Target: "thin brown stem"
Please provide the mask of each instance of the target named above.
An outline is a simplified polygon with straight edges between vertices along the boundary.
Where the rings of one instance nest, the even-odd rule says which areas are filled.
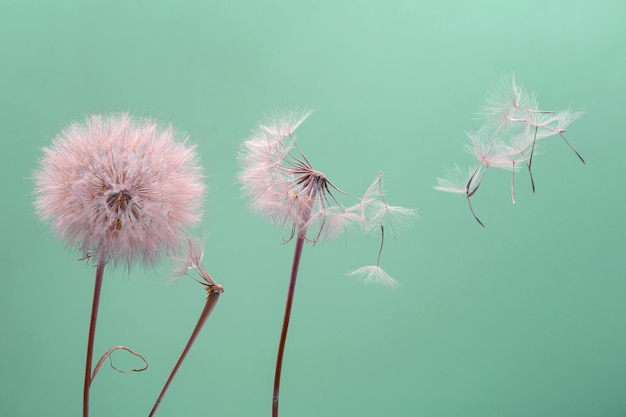
[[[116,346],[109,349],[99,360],[93,370],[91,377],[91,383],[92,383],[103,364],[107,359],[109,359],[111,367],[118,372],[123,373],[132,373],[145,371],[149,367],[147,360],[140,354],[129,348],[125,346]],[[113,365],[112,354],[118,350],[124,350],[128,352],[132,355],[137,357],[143,361],[145,365],[144,367],[135,369],[125,370],[120,369]]]
[[[533,193],[535,193],[535,185],[533,176],[532,171],[532,165],[534,153],[538,130],[538,126],[535,126],[535,130],[532,144],[531,151],[528,164],[527,164],[530,177],[531,181],[531,185]]]
[[[488,165],[485,165],[485,169],[481,172],[476,184],[472,190],[470,192],[469,188],[474,181],[474,178],[478,171],[481,165],[478,165],[476,170],[474,172],[470,178],[466,187],[466,197],[469,198],[473,196],[477,191],[481,184],[483,179],[486,174],[486,172],[489,167]]]
[[[585,161],[581,155],[565,137],[562,133],[561,131],[559,134],[572,151],[576,154],[583,164],[585,164]]]
[[[477,222],[483,227],[485,227],[484,223],[479,219],[474,210],[470,200],[471,197],[467,197],[466,200],[467,198],[468,203],[471,213]]]
[[[83,417],[89,417],[89,399],[91,380],[93,353],[93,347],[94,343],[100,298],[105,262],[100,262],[97,267],[95,281],[91,315],[88,339],[87,348],[87,352],[85,368],[84,388],[83,395]]]
[[[171,372],[151,411],[149,415],[150,417],[154,415],[171,383],[190,349],[216,304],[223,289],[218,283],[214,286],[208,286],[207,289],[209,293],[207,297],[205,305],[186,345],[177,362]]]
[[[515,191],[515,161],[513,161],[512,166],[511,188],[512,202],[512,204],[516,204]]]
[[[385,235],[384,226],[382,222],[380,222],[381,236],[381,243],[379,249],[376,266],[378,267],[380,263],[380,260],[384,244]]]
[[[470,188],[472,186],[475,177],[479,172],[481,165],[477,165],[470,177],[467,183],[466,188],[466,199],[468,203],[471,213],[478,223],[483,227],[485,226],[475,213],[470,200],[471,198],[477,191],[480,186],[488,168],[488,166],[486,166],[485,170],[480,173],[480,177],[477,181],[477,183],[471,191]]]
[[[306,239],[305,233],[299,233],[296,243],[294,253],[291,271],[290,281],[288,291],[280,340],[278,350],[275,373],[272,407],[272,417],[278,417],[278,410],[280,383],[282,364],[291,311],[293,302],[298,271],[304,243]]]

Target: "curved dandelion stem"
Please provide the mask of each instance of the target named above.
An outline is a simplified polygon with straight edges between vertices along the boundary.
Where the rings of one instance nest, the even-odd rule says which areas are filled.
[[[471,213],[478,223],[483,227],[485,227],[484,223],[480,220],[473,209],[470,199],[470,197],[467,197],[468,204],[470,209]]]
[[[219,298],[219,294],[223,292],[223,287],[217,283],[215,286],[207,286],[208,294],[205,305],[195,326],[189,339],[178,360],[171,372],[154,405],[149,415],[150,417],[154,415],[177,372],[196,339],[202,328],[215,306]]]
[[[477,191],[481,184],[484,177],[489,166],[486,166],[484,170],[480,173],[480,175],[476,181],[476,184],[472,190],[470,190],[471,185],[474,183],[474,179],[480,168],[479,164],[470,177],[470,178],[466,186],[466,197],[469,198],[473,196]]]
[[[114,346],[107,351],[99,360],[93,370],[91,377],[91,383],[92,383],[104,362],[109,359],[111,367],[118,372],[123,373],[132,373],[145,371],[149,367],[147,360],[140,354],[129,348],[125,346]],[[114,364],[113,366],[112,353],[118,350],[123,350],[128,352],[132,355],[140,359],[144,362],[145,366],[141,368],[138,368],[127,370],[118,369]]]
[[[83,417],[89,417],[89,400],[90,388],[92,377],[93,346],[94,344],[97,320],[101,291],[105,262],[100,262],[97,267],[95,280],[90,323],[88,338],[86,359],[85,368],[84,388],[83,393]]]
[[[466,197],[471,213],[478,223],[483,227],[486,227],[483,223],[478,217],[473,209],[471,202],[471,198],[477,191],[480,186],[485,175],[487,170],[488,166],[481,172],[476,184],[472,190],[469,190],[479,169],[481,165],[478,165],[471,175],[465,187],[466,191]]]
[[[380,223],[381,233],[381,241],[379,250],[377,260],[376,266],[380,266],[380,259],[382,254],[384,243],[385,235],[384,226],[382,222]]]
[[[534,179],[532,173],[532,164],[534,152],[537,136],[538,130],[538,126],[535,126],[535,130],[532,144],[528,165],[527,163],[529,174],[530,175],[532,190],[534,194],[535,192],[535,186]]]

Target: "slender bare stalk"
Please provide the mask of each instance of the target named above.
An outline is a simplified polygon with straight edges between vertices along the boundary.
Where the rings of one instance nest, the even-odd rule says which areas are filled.
[[[296,283],[299,266],[304,243],[306,239],[304,233],[299,233],[295,246],[288,291],[280,340],[278,350],[275,373],[272,407],[272,417],[278,417],[278,410],[280,383],[282,364],[289,323],[295,290]]]
[[[223,291],[223,287],[218,284],[213,285],[207,285],[208,294],[205,305],[186,345],[177,362],[172,370],[149,415],[151,417],[154,415],[171,383],[178,370],[192,346],[206,321],[214,308],[219,298],[219,296]]]
[[[585,161],[581,155],[571,144],[565,137],[562,133],[559,133],[559,134],[572,151],[576,154],[583,164],[585,164]]]
[[[470,209],[471,213],[477,222],[483,227],[485,227],[484,223],[479,219],[474,210],[470,200],[470,197],[467,197],[468,204]]]
[[[513,161],[512,164],[512,171],[511,184],[511,188],[512,204],[516,204],[515,191],[515,161]]]
[[[472,196],[476,193],[481,184],[484,177],[486,173],[488,166],[486,166],[485,170],[481,173],[477,183],[471,191],[470,188],[473,183],[475,175],[477,174],[480,167],[478,164],[476,168],[472,173],[468,182],[466,186],[466,197],[471,213],[478,223],[483,227],[485,227],[484,223],[479,219],[474,210],[470,200]]]
[[[537,136],[538,130],[538,126],[535,126],[535,130],[531,149],[529,160],[527,165],[531,181],[531,185],[533,193],[535,193],[535,185],[533,176],[532,171],[532,165],[535,147]]]
[[[85,373],[83,399],[83,417],[88,417],[89,413],[89,395],[90,391],[93,354],[93,347],[94,343],[100,298],[105,262],[100,262],[97,267],[95,281],[91,315],[88,339],[87,348],[87,352],[85,368]]]

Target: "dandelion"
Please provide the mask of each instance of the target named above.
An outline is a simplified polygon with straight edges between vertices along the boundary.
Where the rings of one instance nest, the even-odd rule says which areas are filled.
[[[224,290],[223,286],[216,283],[203,265],[202,260],[204,253],[204,242],[199,239],[186,238],[187,244],[178,258],[177,264],[174,270],[174,280],[184,276],[189,276],[204,286],[207,293],[206,303],[194,328],[177,362],[172,370],[153,407],[149,415],[150,417],[154,415],[177,372],[215,306],[216,305],[220,295]]]
[[[443,178],[438,178],[438,185],[433,187],[436,189],[442,191],[465,195],[471,213],[477,222],[484,227],[484,223],[479,219],[474,210],[471,201],[471,197],[477,192],[486,172],[486,168],[481,164],[477,164],[473,167],[471,167],[465,174],[457,164],[454,169],[448,172],[448,176]]]
[[[162,128],[155,121],[146,119],[136,120],[125,113],[117,115],[92,115],[82,123],[74,122],[55,138],[50,148],[44,148],[39,170],[35,172],[36,194],[36,212],[69,247],[76,247],[81,253],[83,259],[93,261],[97,267],[87,350],[83,403],[83,415],[87,417],[89,408],[89,389],[92,373],[92,355],[103,274],[106,265],[122,265],[128,268],[135,262],[148,266],[154,265],[163,255],[172,253],[177,250],[187,227],[201,219],[201,205],[205,191],[195,149],[191,146],[170,127]]]
[[[258,130],[244,143],[245,151],[240,155],[244,168],[239,178],[246,193],[251,197],[253,210],[260,213],[271,222],[280,226],[287,225],[291,230],[291,239],[297,234],[303,239],[313,224],[318,225],[317,231],[307,240],[315,242],[324,234],[324,229],[342,229],[352,220],[357,219],[353,214],[357,206],[346,207],[337,200],[336,194],[350,195],[342,191],[321,172],[315,169],[297,145],[293,133],[301,123],[309,117],[310,111],[302,114],[294,113],[283,115],[276,115],[266,123],[260,125]],[[334,237],[338,233],[330,233],[327,237]],[[334,227],[326,226],[332,223]]]
[[[438,178],[437,190],[465,194],[472,214],[480,225],[485,226],[473,210],[470,199],[476,193],[488,168],[511,170],[511,198],[514,205],[516,203],[515,192],[515,173],[523,164],[527,167],[533,193],[535,192],[535,183],[532,170],[534,158],[537,152],[538,141],[558,134],[584,165],[584,159],[566,138],[564,134],[570,124],[583,114],[570,109],[560,112],[540,109],[535,95],[516,82],[515,77],[503,78],[494,88],[482,110],[483,124],[478,130],[467,134],[471,142],[469,150],[478,163],[465,180],[467,184],[463,187],[454,179]]]
[[[366,280],[392,286],[396,285],[395,281],[380,268],[380,256],[384,241],[384,224],[394,221],[399,224],[407,223],[416,214],[413,210],[388,205],[383,197],[380,172],[374,183],[361,198],[341,189],[322,172],[315,168],[298,145],[294,132],[310,115],[308,111],[276,114],[261,123],[244,142],[240,158],[243,168],[239,176],[243,191],[250,197],[252,210],[260,214],[272,223],[289,231],[288,240],[296,239],[285,310],[276,363],[272,408],[272,416],[277,417],[282,362],[301,255],[305,242],[317,243],[321,239],[332,240],[353,226],[360,226],[366,233],[380,225],[381,235],[381,244],[376,270],[366,274]]]
[[[397,281],[392,278],[384,269],[380,267],[380,260],[384,243],[385,228],[383,222],[380,223],[381,237],[381,244],[379,249],[377,261],[375,265],[369,265],[361,267],[348,273],[349,276],[359,276],[363,277],[366,284],[374,282],[377,285],[381,284],[385,286],[393,287],[397,287],[398,285]]]
[[[361,212],[361,222],[364,227],[364,231],[369,233],[377,229],[381,225],[388,224],[395,229],[402,229],[411,225],[413,221],[417,216],[415,210],[398,206],[389,205],[384,198],[383,185],[383,174],[381,170],[375,179],[365,192],[361,198],[360,204]],[[384,231],[380,234],[384,237]]]
[[[355,276],[364,276],[365,282],[369,283],[373,282],[377,284],[381,284],[392,287],[397,287],[398,283],[378,265],[367,265],[350,272],[348,275]]]

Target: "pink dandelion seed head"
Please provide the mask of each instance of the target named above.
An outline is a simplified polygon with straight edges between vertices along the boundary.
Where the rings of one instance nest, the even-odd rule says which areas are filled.
[[[276,114],[263,120],[244,142],[239,156],[242,166],[239,181],[245,194],[250,197],[252,211],[259,213],[272,223],[290,230],[289,238],[298,237],[314,244],[320,240],[333,240],[352,228],[359,226],[366,233],[377,231],[382,235],[377,262],[373,267],[357,270],[354,275],[364,276],[366,280],[393,286],[394,282],[379,265],[384,239],[385,226],[389,225],[392,229],[409,225],[416,216],[415,210],[387,204],[382,188],[382,171],[378,174],[375,180],[361,197],[349,193],[340,188],[315,166],[303,152],[296,139],[295,130],[310,116],[310,112],[287,112]]]
[[[178,249],[188,227],[202,219],[201,207],[206,191],[195,147],[190,145],[170,126],[162,127],[156,121],[147,119],[134,119],[127,113],[111,115],[93,115],[80,122],[73,122],[57,136],[50,147],[44,148],[39,167],[34,175],[36,186],[36,212],[42,220],[49,223],[56,235],[71,247],[76,247],[84,256],[98,263],[123,264],[127,267],[136,260],[146,266],[155,264],[163,255],[172,253]]]
[[[240,158],[243,168],[239,176],[239,180],[245,193],[251,198],[253,211],[257,212],[276,225],[285,226],[302,235],[311,230],[308,240],[315,241],[321,237],[331,239],[336,237],[354,220],[359,218],[353,212],[355,208],[342,205],[337,199],[338,195],[347,195],[338,188],[321,172],[315,169],[296,143],[294,132],[312,112],[291,112],[273,115],[261,123],[244,142]]]

